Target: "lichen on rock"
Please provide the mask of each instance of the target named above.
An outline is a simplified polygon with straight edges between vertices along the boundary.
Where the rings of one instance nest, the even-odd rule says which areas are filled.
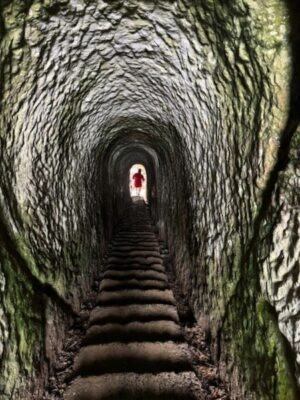
[[[284,400],[282,379],[286,366],[283,355],[270,356],[281,336],[271,334],[270,343],[261,344],[261,336],[273,329],[266,314],[258,316],[256,300],[261,297],[276,309],[279,330],[286,338],[299,363],[298,257],[299,253],[299,133],[294,135],[297,125],[297,74],[296,49],[299,38],[292,15],[298,15],[289,1],[273,0],[209,0],[108,1],[100,0],[5,0],[0,3],[0,81],[1,85],[0,148],[1,265],[4,285],[0,292],[0,313],[3,317],[0,332],[4,372],[14,365],[9,384],[11,388],[22,386],[25,374],[32,374],[32,385],[39,371],[52,368],[52,361],[63,340],[63,331],[69,322],[68,311],[78,311],[80,302],[96,274],[115,225],[129,201],[128,172],[133,163],[144,163],[149,177],[149,205],[161,238],[168,242],[174,263],[174,273],[196,317],[207,322],[212,338],[212,351],[224,375],[230,381],[233,395],[239,391],[246,398]],[[50,319],[55,321],[51,334],[45,328],[45,310],[35,306],[42,298]],[[57,348],[49,346],[49,337],[57,337]],[[46,341],[48,356],[43,364]],[[276,396],[265,394],[272,387]],[[267,372],[264,363],[271,364]],[[248,373],[254,365],[257,371]]]

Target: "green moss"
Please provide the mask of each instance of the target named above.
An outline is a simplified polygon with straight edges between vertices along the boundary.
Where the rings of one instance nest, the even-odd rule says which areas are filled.
[[[297,400],[299,394],[296,383],[292,357],[287,350],[288,343],[279,330],[276,312],[259,294],[259,289],[252,273],[254,267],[250,265],[245,273],[244,279],[240,281],[233,296],[226,305],[226,312],[223,319],[222,337],[226,339],[226,349],[240,373],[249,396],[257,400]]]
[[[273,355],[275,360],[273,381],[274,387],[274,400],[295,400],[297,397],[297,389],[291,366],[292,360],[287,359],[286,348],[286,341],[278,328],[278,324],[276,317],[269,304],[264,300],[262,299],[258,302],[257,307],[258,319],[262,328],[265,333],[265,338],[264,345],[267,349],[267,353],[269,357]]]
[[[290,362],[287,358],[285,351],[283,338],[269,304],[265,300],[261,299],[257,302],[256,309],[256,314],[252,312],[251,302],[248,304],[240,304],[239,310],[233,306],[230,311],[228,318],[226,329],[230,330],[233,340],[231,346],[231,351],[234,356],[235,362],[244,376],[246,388],[255,395],[255,399],[264,400],[297,400],[297,389],[295,385],[295,378],[292,373],[290,366]]]
[[[19,235],[20,236],[17,236],[15,240],[16,250],[20,254],[22,258],[26,263],[27,267],[30,269],[31,273],[37,277],[38,277],[41,282],[44,282],[45,280],[44,276],[41,273],[37,266],[36,261],[31,253],[26,240],[23,236]]]
[[[16,237],[15,246],[16,250],[20,254],[23,260],[26,264],[30,272],[40,283],[42,285],[46,283],[50,285],[62,296],[66,294],[70,285],[70,280],[74,277],[70,276],[69,278],[63,275],[59,274],[60,269],[53,270],[53,265],[50,265],[50,261],[45,257],[43,260],[43,265],[38,265],[35,258],[31,251],[28,243],[24,236],[20,235]],[[65,248],[61,251],[62,255],[61,258],[64,263],[66,270],[71,269],[73,264],[68,250]],[[80,256],[78,256],[78,260],[82,260]]]
[[[1,374],[0,385],[4,387],[4,391],[9,393],[15,386],[20,384],[20,375],[29,375],[33,373],[35,364],[37,357],[37,352],[42,342],[42,338],[43,302],[40,295],[36,294],[34,289],[31,284],[26,278],[18,266],[13,264],[6,255],[2,255],[1,259],[6,281],[6,289],[3,300],[6,314],[9,322],[9,336],[3,362],[3,367]]]

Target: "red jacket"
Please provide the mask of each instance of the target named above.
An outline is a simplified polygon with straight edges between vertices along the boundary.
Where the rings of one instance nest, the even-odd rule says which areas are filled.
[[[142,181],[146,180],[145,179],[143,175],[140,173],[138,172],[133,175],[134,185],[137,189],[138,188],[142,187]]]

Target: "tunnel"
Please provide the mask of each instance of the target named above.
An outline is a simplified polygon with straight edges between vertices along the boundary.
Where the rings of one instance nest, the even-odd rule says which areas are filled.
[[[188,310],[190,328],[203,333],[218,379],[224,381],[231,399],[260,400],[295,400],[300,398],[300,290],[299,286],[300,226],[300,163],[299,94],[300,6],[293,0],[1,0],[0,8],[0,397],[5,400],[62,399],[63,393],[45,394],[63,368],[60,356],[67,346],[77,348],[68,335],[81,331],[95,288],[101,281],[109,250],[123,218],[134,206],[128,186],[130,167],[142,163],[147,173],[147,203],[144,209],[167,266],[167,273]]]

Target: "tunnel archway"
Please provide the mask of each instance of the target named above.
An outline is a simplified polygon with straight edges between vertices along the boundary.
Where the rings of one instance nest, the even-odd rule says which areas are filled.
[[[32,383],[37,392],[44,384],[45,376],[52,371],[71,316],[80,311],[80,303],[96,276],[100,280],[99,266],[119,220],[130,201],[125,171],[134,163],[142,163],[148,171],[149,209],[159,237],[169,244],[173,273],[197,321],[205,326],[211,341],[212,355],[236,396],[256,395],[263,399],[274,392],[278,398],[296,391],[300,360],[297,278],[298,274],[299,202],[298,56],[299,52],[298,8],[293,1],[267,0],[262,4],[248,0],[236,1],[111,1],[52,0],[38,1],[4,0],[0,5],[1,64],[0,205],[1,256],[0,263],[0,333],[1,383],[5,398],[27,398],[18,392]]]
[[[150,124],[146,121],[142,122],[144,130],[136,129],[136,120],[128,120],[129,129],[118,131],[104,153],[102,150],[95,170],[96,180],[100,184],[95,189],[101,196],[101,213],[105,219],[103,223],[107,234],[107,238],[110,238],[117,223],[122,214],[131,202],[128,186],[128,170],[133,164],[140,163],[145,166],[148,176],[148,202],[152,217],[163,239],[167,240],[168,232],[166,228],[168,215],[171,221],[170,210],[174,207],[179,210],[182,206],[181,212],[185,212],[183,209],[185,200],[180,201],[183,193],[188,194],[188,182],[192,179],[187,177],[187,171],[181,165],[188,165],[189,161],[185,157],[182,141],[179,135],[173,128]],[[174,168],[173,159],[180,160],[180,165]],[[184,188],[180,186],[177,182],[183,182]]]

